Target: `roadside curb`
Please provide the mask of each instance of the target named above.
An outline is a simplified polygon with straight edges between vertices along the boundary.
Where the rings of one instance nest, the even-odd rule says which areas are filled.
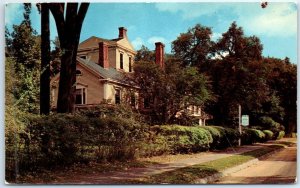
[[[266,154],[262,156],[251,160],[240,165],[238,165],[234,167],[229,168],[217,173],[213,174],[213,175],[202,178],[197,179],[195,180],[195,184],[208,184],[214,182],[219,179],[232,173],[234,173],[251,166],[255,164],[261,160],[266,158],[269,157],[269,156],[281,151],[288,146],[284,146],[284,147],[273,151]]]

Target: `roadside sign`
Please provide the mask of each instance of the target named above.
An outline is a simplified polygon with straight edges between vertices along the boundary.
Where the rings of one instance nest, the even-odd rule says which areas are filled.
[[[249,115],[242,115],[242,126],[249,126]]]

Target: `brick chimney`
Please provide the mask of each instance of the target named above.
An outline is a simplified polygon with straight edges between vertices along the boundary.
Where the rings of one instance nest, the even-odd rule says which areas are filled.
[[[124,27],[119,27],[119,38],[127,38],[127,29]]]
[[[162,68],[164,68],[164,44],[160,42],[156,42],[155,45],[156,46],[155,51],[155,63],[158,65]]]
[[[99,57],[98,64],[104,68],[109,68],[108,55],[108,47],[107,43],[103,42],[99,42]]]

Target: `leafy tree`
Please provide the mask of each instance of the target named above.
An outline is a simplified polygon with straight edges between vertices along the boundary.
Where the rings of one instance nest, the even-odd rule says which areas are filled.
[[[274,119],[283,124],[288,135],[296,131],[297,125],[297,114],[296,116],[297,108],[296,102],[297,100],[297,66],[290,63],[288,57],[283,60],[271,58],[264,58],[263,62],[267,68],[268,71],[267,80],[269,87],[275,92],[278,97],[277,99],[284,111],[283,120],[273,117]]]
[[[149,50],[146,46],[142,45],[140,50],[138,50],[136,55],[135,57],[135,61],[141,61],[154,62],[155,60],[155,54],[154,52]]]
[[[13,68],[16,75],[16,81],[14,89],[14,96],[16,100],[16,104],[24,111],[32,112],[37,113],[38,109],[39,93],[39,76],[40,54],[40,38],[32,28],[31,23],[29,16],[31,11],[31,4],[25,3],[24,6],[24,19],[20,25],[13,25],[13,30],[11,34],[6,33],[6,41],[10,41],[8,43],[9,53],[11,54],[11,58],[13,58]]]
[[[262,53],[263,47],[259,40],[256,36],[252,36],[248,37],[244,36],[244,33],[242,28],[237,26],[236,22],[233,22],[229,28],[227,32],[223,33],[222,36],[217,42],[214,47],[214,52],[219,55],[218,56],[223,58],[227,56],[239,59],[243,61],[254,60],[260,60],[262,57]]]
[[[182,61],[183,65],[186,66],[195,66],[199,68],[205,64],[210,56],[212,55],[212,50],[213,42],[211,41],[211,37],[212,33],[211,28],[203,26],[199,24],[198,24],[191,28],[185,33],[181,33],[179,37],[174,41],[172,43],[172,52],[174,53],[175,57]]]
[[[198,73],[197,69],[193,67],[183,68],[181,67],[180,63],[173,60],[167,60],[165,66],[165,70],[161,69],[159,66],[152,62],[136,62],[134,68],[134,74],[132,79],[140,89],[140,96],[145,100],[151,99],[152,102],[150,108],[153,116],[152,123],[161,123],[159,124],[167,123],[174,120],[177,112],[186,109],[187,106],[192,105],[203,106],[205,102],[212,98],[205,76]]]
[[[66,12],[64,3],[51,3],[49,6],[50,11],[54,17],[56,24],[61,50],[62,48],[61,63],[60,74],[59,89],[57,105],[57,112],[62,113],[73,112],[75,102],[74,97],[76,77],[76,61],[77,51],[82,25],[87,11],[90,3],[82,3],[78,9],[78,3],[67,3]]]

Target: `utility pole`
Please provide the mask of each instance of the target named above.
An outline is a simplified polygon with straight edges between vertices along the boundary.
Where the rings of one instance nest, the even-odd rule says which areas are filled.
[[[242,132],[241,125],[241,105],[238,105],[238,120],[239,130],[240,136],[241,136]],[[240,137],[238,143],[240,147],[241,145],[241,139],[242,138]]]

